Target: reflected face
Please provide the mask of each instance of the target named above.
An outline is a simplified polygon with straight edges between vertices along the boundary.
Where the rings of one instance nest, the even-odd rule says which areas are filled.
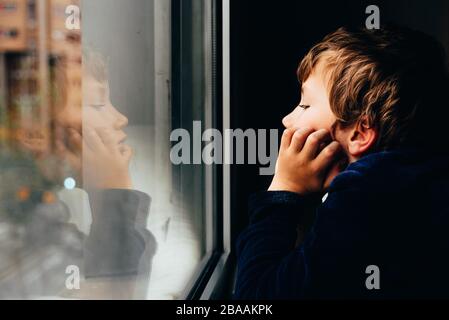
[[[94,129],[104,128],[112,129],[115,134],[125,135],[122,130],[128,125],[128,119],[115,108],[110,101],[109,92],[109,88],[107,84],[99,82],[89,76],[83,77],[83,105],[81,109],[79,105],[68,104],[62,109],[57,112],[56,117],[56,121],[57,125],[64,129],[74,129],[81,134],[83,127]]]
[[[287,128],[297,129],[307,127],[317,130],[324,129],[331,131],[332,126],[337,119],[331,110],[326,82],[326,78],[324,70],[323,63],[318,63],[309,77],[303,84],[301,90],[301,103],[292,112],[283,119],[282,123]]]
[[[97,80],[90,76],[84,76],[82,80],[83,92],[82,103],[68,103],[61,109],[56,112],[55,117],[55,134],[56,152],[63,162],[61,169],[66,173],[62,173],[62,176],[73,175],[79,178],[81,173],[89,169],[88,167],[93,165],[85,163],[84,155],[82,148],[82,141],[76,142],[73,138],[74,131],[81,139],[88,130],[100,131],[104,133],[108,142],[118,146],[120,151],[127,146],[123,144],[127,137],[126,133],[122,130],[128,125],[128,119],[113,106],[110,100],[108,84]],[[98,152],[98,149],[92,152]]]
[[[109,88],[108,84],[101,83],[89,76],[84,78],[83,79],[83,110],[82,114],[83,126],[90,129],[98,129],[105,128],[111,130],[116,135],[126,137],[126,135],[122,130],[128,125],[128,119],[113,106],[110,99]]]

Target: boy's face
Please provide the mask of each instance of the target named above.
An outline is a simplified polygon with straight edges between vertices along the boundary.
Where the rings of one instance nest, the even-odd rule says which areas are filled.
[[[92,129],[104,128],[109,129],[111,134],[119,141],[121,136],[126,136],[123,130],[128,125],[128,119],[115,108],[110,99],[109,87],[109,83],[101,83],[89,76],[85,76],[83,79],[83,95],[82,122],[83,126]]]
[[[325,76],[323,63],[318,63],[309,77],[303,84],[301,90],[302,91],[300,104],[288,115],[283,120],[283,125],[287,128],[300,129],[298,128],[308,127],[315,130],[326,129],[331,131],[332,127],[336,120],[335,116],[332,112],[330,106],[328,95],[326,74]]]
[[[59,157],[62,157],[61,170],[67,170],[63,174],[66,176],[70,174],[76,177],[89,169],[89,165],[83,166],[86,162],[83,158],[82,147],[82,143],[76,143],[69,138],[75,131],[81,138],[86,129],[106,132],[105,136],[118,145],[120,149],[126,146],[124,142],[127,136],[124,130],[128,123],[128,119],[113,106],[109,96],[109,87],[107,82],[103,83],[98,81],[89,75],[83,75],[82,82],[82,100],[77,103],[67,103],[55,111],[55,143]]]
[[[297,129],[307,127],[317,131],[321,129],[325,129],[334,134],[333,139],[338,141],[342,147],[349,163],[355,162],[365,153],[370,150],[377,137],[376,130],[364,125],[361,127],[356,125],[345,128],[338,127],[336,131],[332,129],[337,120],[337,118],[332,111],[330,105],[328,91],[328,78],[325,69],[325,63],[319,61],[310,75],[303,84],[301,90],[302,91],[300,104],[288,115],[281,121],[286,128]]]

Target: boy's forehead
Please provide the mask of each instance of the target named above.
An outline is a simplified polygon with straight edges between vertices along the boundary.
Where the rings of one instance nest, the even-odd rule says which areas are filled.
[[[83,95],[84,99],[89,101],[92,100],[100,100],[105,99],[108,91],[108,87],[106,83],[102,83],[97,81],[96,80],[89,77],[83,79]]]
[[[324,82],[320,74],[312,72],[305,82],[302,83],[301,88],[301,94],[312,94],[317,91],[318,91],[323,87],[324,89]]]
[[[321,58],[313,68],[309,76],[301,85],[301,94],[305,94],[323,90],[327,90],[329,82],[330,72],[326,59]]]
[[[90,76],[87,76],[83,75],[82,82],[83,87],[90,90],[99,91],[106,91],[108,88],[108,83],[103,81],[99,81],[96,79]]]

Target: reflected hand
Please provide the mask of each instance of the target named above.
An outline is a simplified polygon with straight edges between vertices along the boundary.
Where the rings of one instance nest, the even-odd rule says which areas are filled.
[[[36,128],[20,130],[17,135],[17,139],[21,147],[27,151],[32,153],[33,157],[40,158],[47,156],[50,152],[49,138],[44,134],[43,130]]]
[[[60,180],[61,176],[60,166],[57,165],[59,159],[52,154],[50,139],[48,134],[45,130],[35,127],[31,128],[28,128],[21,130],[17,133],[17,141],[20,148],[25,151],[29,152],[33,157],[36,165],[43,177],[51,181],[56,181]]]
[[[111,189],[131,189],[132,185],[129,170],[129,164],[133,154],[132,149],[128,146],[120,143],[123,137],[118,135],[112,130],[104,128],[100,128],[94,129],[85,127],[82,141],[83,151],[83,184],[86,189],[92,188]],[[77,139],[81,142],[81,137],[78,133]]]
[[[56,148],[56,152],[59,157],[64,164],[68,165],[72,169],[70,170],[75,172],[79,177],[81,172],[82,158],[82,144],[81,135],[74,129],[68,129],[66,133],[67,137],[65,140],[67,144],[62,141],[64,141],[61,137],[57,138],[55,144]]]

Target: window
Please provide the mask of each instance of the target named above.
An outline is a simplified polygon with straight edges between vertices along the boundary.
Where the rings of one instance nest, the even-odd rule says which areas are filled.
[[[171,135],[174,130],[185,129],[190,135],[194,153],[195,123],[207,128],[222,128],[218,49],[220,45],[218,34],[220,1],[194,0],[104,0],[88,1],[66,0],[0,0],[0,141],[1,145],[0,224],[0,298],[147,299],[201,298],[214,284],[227,248],[224,242],[222,202],[223,167],[203,164],[174,164],[170,156],[174,142]],[[81,30],[76,29],[76,19],[81,19]]]

